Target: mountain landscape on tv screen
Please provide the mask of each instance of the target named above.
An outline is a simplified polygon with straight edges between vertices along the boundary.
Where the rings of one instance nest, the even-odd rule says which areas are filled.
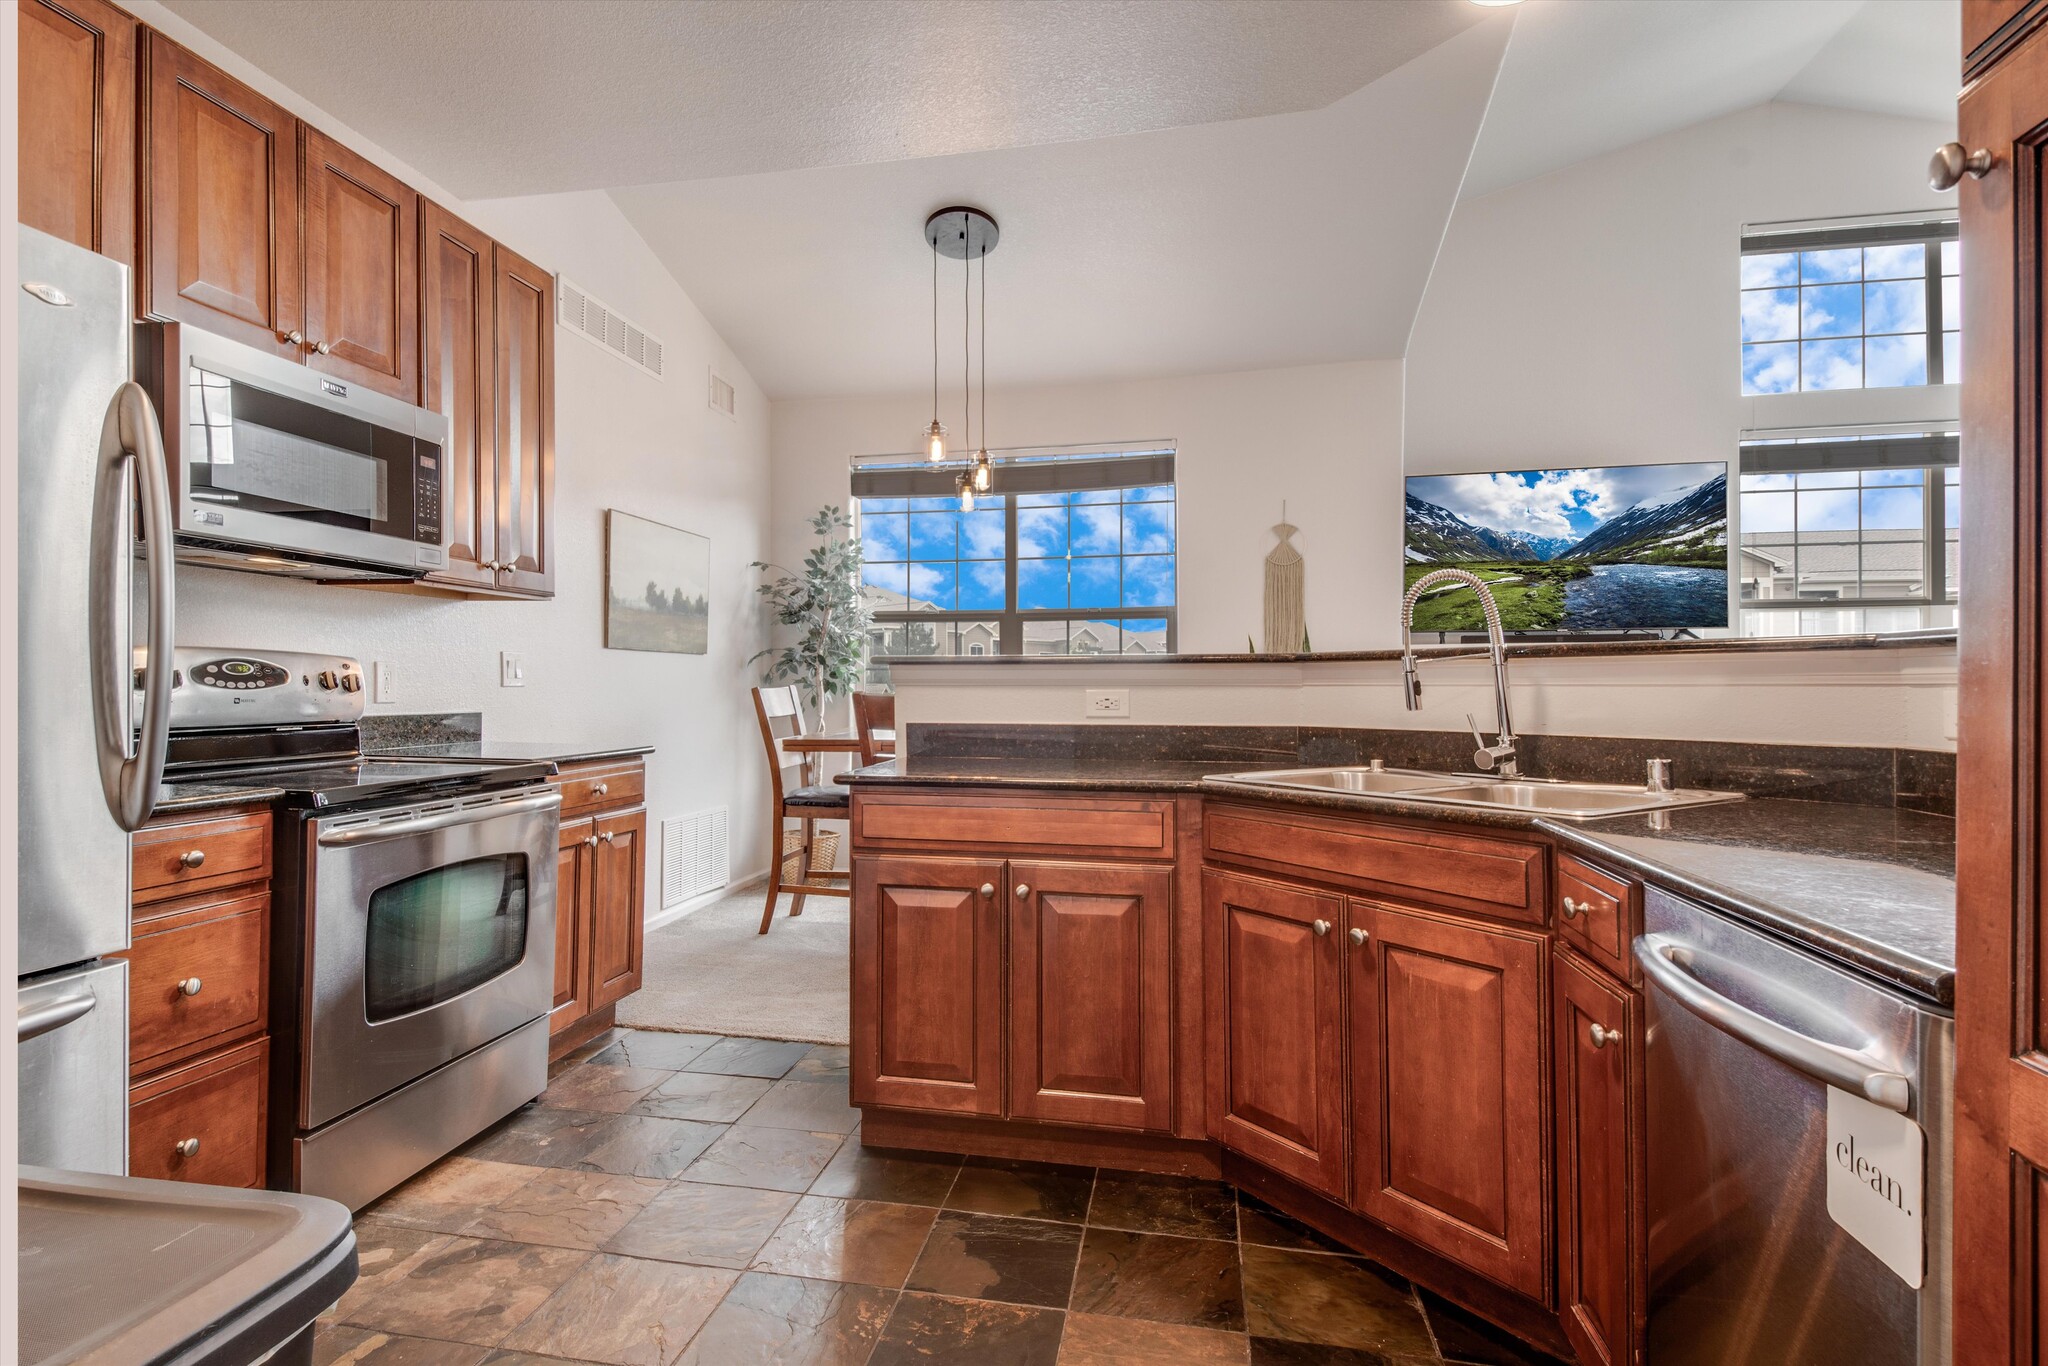
[[[1728,589],[1727,476],[1725,463],[1410,477],[1405,508],[1405,583],[1446,565],[1470,570],[1489,582],[1508,631],[1665,629],[1726,626]],[[1426,631],[1476,630],[1484,626],[1480,606],[1470,590],[1451,586],[1431,590],[1416,604],[1415,628]]]

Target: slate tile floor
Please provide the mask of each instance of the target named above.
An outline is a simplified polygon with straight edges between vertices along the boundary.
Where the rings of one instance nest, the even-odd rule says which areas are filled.
[[[317,1328],[317,1366],[558,1366],[579,1361],[617,1366],[838,1366],[970,1363],[975,1366],[1555,1366],[1551,1359],[1222,1183],[1085,1168],[862,1149],[848,1096],[844,1048],[619,1030],[555,1064],[547,1094],[357,1217],[361,1279]]]

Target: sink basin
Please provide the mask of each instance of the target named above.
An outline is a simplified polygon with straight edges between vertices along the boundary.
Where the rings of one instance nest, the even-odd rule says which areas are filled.
[[[1398,797],[1402,800],[1471,808],[1520,811],[1567,819],[1587,819],[1741,800],[1741,793],[1694,789],[1660,793],[1638,787],[1589,783],[1502,779],[1368,767],[1334,767],[1231,774],[1226,781],[1276,788]]]

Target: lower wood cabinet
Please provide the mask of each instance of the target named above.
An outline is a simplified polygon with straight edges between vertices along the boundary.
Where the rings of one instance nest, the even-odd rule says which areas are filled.
[[[1343,902],[1340,897],[1272,881],[1210,871],[1203,876],[1210,998],[1209,1047],[1222,1052],[1214,1134],[1222,1144],[1324,1194],[1342,1198],[1346,1161],[1341,980]]]
[[[1638,1270],[1646,1248],[1639,1211],[1642,1170],[1633,1098],[1640,1088],[1639,998],[1585,962],[1562,951],[1554,960],[1554,1023],[1557,1187],[1558,1296],[1563,1328],[1585,1366],[1623,1366],[1638,1359],[1646,1290]]]
[[[572,1048],[582,1035],[608,1026],[616,1003],[642,986],[647,815],[640,803],[644,793],[644,761],[636,757],[627,761],[605,760],[565,766],[555,780],[563,799],[557,862],[554,993],[549,1036]]]
[[[1353,900],[1347,930],[1354,1167],[1351,1201],[1359,1211],[1417,1243],[1533,1298],[1547,1299],[1549,1225],[1545,1196],[1547,1081],[1543,1066],[1545,940],[1541,934]]]
[[[953,1114],[1000,1115],[1003,1109],[1002,963],[1004,866],[1000,861],[914,856],[857,856],[853,861],[852,929],[851,1078],[852,1102]]]
[[[554,994],[551,1009],[551,1033],[581,1019],[591,1009],[587,943],[583,930],[592,893],[597,840],[595,818],[562,821],[558,845]]]
[[[268,1037],[259,1037],[153,1075],[131,1086],[129,1175],[254,1189],[266,1185],[266,1101],[268,1090]]]
[[[644,808],[597,818],[594,823],[597,840],[587,920],[591,1008],[607,1006],[638,990],[642,983],[642,961],[647,818]]]

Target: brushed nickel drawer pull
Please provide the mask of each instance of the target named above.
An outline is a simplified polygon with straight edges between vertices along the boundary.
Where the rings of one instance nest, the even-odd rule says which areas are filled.
[[[195,976],[180,980],[177,984],[177,989],[183,996],[190,997],[196,996],[201,992],[203,983],[201,978]]]
[[[196,1156],[200,1149],[200,1140],[196,1137],[189,1137],[178,1141],[174,1146],[176,1154],[181,1157],[188,1158]]]
[[[1313,931],[1319,937],[1326,937],[1331,926],[1331,922],[1323,919],[1318,919],[1313,922]]]
[[[1604,1048],[1611,1042],[1617,1043],[1623,1038],[1620,1030],[1606,1028],[1597,1022],[1591,1024],[1588,1032],[1590,1041],[1595,1048]]]
[[[602,796],[607,794],[608,790],[608,783],[600,781],[592,785],[592,793],[597,796]]]
[[[206,852],[201,849],[193,849],[181,854],[178,859],[179,865],[187,869],[198,869],[206,862]]]
[[[1578,902],[1568,896],[1563,899],[1563,914],[1568,919],[1576,918],[1580,914],[1588,909],[1588,904]]]

